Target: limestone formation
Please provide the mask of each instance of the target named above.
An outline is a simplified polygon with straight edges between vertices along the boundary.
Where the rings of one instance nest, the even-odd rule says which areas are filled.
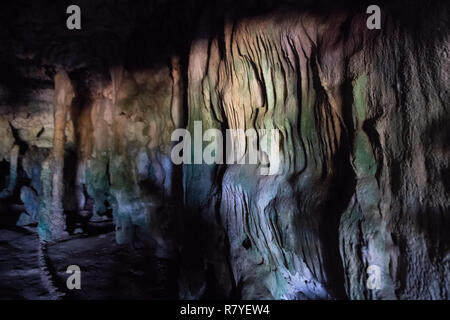
[[[0,81],[0,158],[8,169],[9,183],[0,194],[0,198],[23,203],[30,221],[37,221],[40,237],[45,240],[61,237],[67,216],[74,215],[93,220],[113,219],[117,243],[147,248],[159,257],[176,259],[179,271],[178,288],[180,298],[195,299],[214,297],[254,299],[448,299],[450,290],[450,217],[449,92],[450,48],[447,1],[381,3],[382,29],[367,29],[366,3],[352,4],[346,1],[216,1],[138,1],[130,7],[104,0],[96,10],[86,1],[81,1],[83,27],[76,35],[57,25],[58,4],[48,10],[48,18],[38,5],[32,25],[49,28],[46,33],[27,36],[28,27],[7,17],[8,9],[0,15],[14,32],[0,34],[0,41],[11,44],[9,52],[1,48],[0,65],[9,65],[18,80]],[[264,166],[279,169],[275,175],[260,175],[261,164],[175,164],[171,159],[173,130],[184,128],[193,136],[196,121],[201,121],[202,130],[278,130],[281,139],[273,141],[276,151]],[[236,136],[229,140],[236,149],[250,150],[250,140]],[[381,273],[377,289],[369,285],[372,269]],[[96,20],[100,7],[105,19]],[[269,139],[258,134],[258,141]]]

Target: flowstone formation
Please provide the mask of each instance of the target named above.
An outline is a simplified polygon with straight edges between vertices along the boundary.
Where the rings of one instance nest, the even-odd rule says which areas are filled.
[[[401,1],[382,3],[382,29],[368,30],[366,5],[343,2],[243,1],[138,1],[133,5],[100,1],[97,7],[82,1],[83,30],[70,32],[58,25],[59,4],[44,13],[38,5],[32,16],[33,30],[48,20],[46,36],[35,34],[32,42],[26,35],[29,27],[6,17],[14,11],[14,6],[2,13],[9,26],[0,33],[0,39],[12,49],[1,51],[0,62],[15,78],[0,80],[0,135],[1,205],[25,204],[19,225],[37,222],[41,240],[58,240],[65,229],[71,235],[76,227],[96,221],[113,218],[116,242],[150,250],[157,256],[177,260],[179,297],[186,299],[216,297],[254,299],[448,299],[450,289],[449,142],[449,24],[449,6],[444,0],[429,4]],[[174,164],[171,157],[174,130],[186,128],[193,138],[199,120],[203,131],[214,128],[225,134],[226,130],[276,130],[281,135],[265,165],[272,174],[262,176],[260,164]],[[236,135],[229,140],[236,150],[249,150],[251,142]],[[379,275],[374,287],[370,281],[371,271]]]
[[[339,10],[332,14],[294,13],[281,10],[251,18],[232,19],[225,15],[224,29],[192,44],[189,66],[189,121],[202,120],[205,126],[215,128],[277,128],[281,133],[279,152],[283,170],[280,175],[268,177],[258,176],[256,169],[243,166],[189,167],[184,169],[185,191],[191,211],[209,226],[215,226],[215,231],[208,231],[204,238],[216,238],[216,242],[204,248],[210,268],[215,269],[218,281],[226,279],[222,290],[228,290],[229,276],[244,298],[306,299],[327,298],[378,299],[440,299],[448,296],[448,236],[444,234],[449,222],[447,177],[448,148],[443,141],[449,136],[441,121],[448,118],[448,35],[438,30],[449,30],[441,13],[446,11],[444,7],[429,9],[426,15],[401,18],[392,13],[384,16],[383,32],[369,31],[365,26],[365,15]],[[379,291],[367,286],[368,271],[371,266],[380,269],[381,281]],[[407,18],[416,18],[417,25],[409,25]],[[224,261],[229,261],[231,270],[222,267]],[[217,245],[222,248],[223,256],[217,255]]]

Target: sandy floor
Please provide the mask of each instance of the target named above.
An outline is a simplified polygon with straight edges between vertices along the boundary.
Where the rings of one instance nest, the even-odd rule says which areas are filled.
[[[152,257],[146,250],[138,250],[125,245],[116,245],[114,238],[114,231],[97,235],[83,235],[73,236],[48,247],[48,253],[52,266],[54,279],[64,290],[67,299],[165,299],[176,298],[176,269],[173,262]],[[0,299],[49,299],[50,295],[42,284],[38,258],[38,237],[34,228],[2,227],[0,231]],[[67,290],[66,281],[69,276],[66,272],[69,265],[78,265],[81,270],[81,290]]]

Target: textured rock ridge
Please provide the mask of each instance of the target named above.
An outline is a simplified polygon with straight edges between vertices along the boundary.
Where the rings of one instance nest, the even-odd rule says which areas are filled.
[[[206,128],[275,128],[281,131],[279,154],[283,173],[273,177],[258,176],[256,169],[243,166],[185,168],[184,175],[187,204],[201,212],[199,219],[215,227],[215,232],[207,232],[206,238],[216,237],[217,243],[204,249],[213,269],[228,275],[230,270],[219,268],[228,258],[234,283],[244,298],[280,298],[433,299],[446,298],[448,294],[448,238],[444,234],[448,224],[448,193],[444,176],[448,162],[448,148],[438,142],[448,135],[442,126],[437,138],[429,130],[448,116],[448,35],[439,31],[447,29],[443,12],[435,7],[425,14],[414,27],[391,12],[383,16],[383,31],[370,31],[365,26],[365,15],[342,11],[328,15],[309,13],[288,13],[284,10],[252,18],[234,19],[224,15],[224,28],[194,43],[191,50],[189,68],[189,128],[195,120],[202,120]],[[366,284],[370,265],[381,269],[381,290],[369,290]],[[224,248],[224,257],[217,257],[217,246]],[[430,26],[429,19],[443,23]],[[406,280],[404,273],[417,275]],[[432,176],[441,180],[436,185]]]

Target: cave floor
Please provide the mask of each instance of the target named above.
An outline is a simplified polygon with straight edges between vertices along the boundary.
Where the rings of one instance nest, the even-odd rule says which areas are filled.
[[[38,248],[39,240],[37,234],[26,229],[20,228],[12,228],[10,229],[0,229],[0,299],[4,300],[41,299],[50,299],[51,297],[41,282],[39,265],[38,260]]]
[[[128,245],[116,245],[114,233],[110,231],[97,235],[80,235],[68,237],[59,242],[49,246],[48,251],[53,277],[52,277],[66,295],[64,299],[100,300],[109,299],[127,300],[131,299],[144,300],[161,300],[177,298],[176,282],[176,269],[173,261],[156,258],[147,250],[133,248]],[[41,272],[38,260],[38,247],[39,241],[35,227],[20,228],[16,227],[0,228],[0,300],[35,299],[50,299],[51,297],[41,281]],[[81,270],[81,290],[69,290],[65,287],[66,281],[70,275],[65,272],[70,265],[78,265]]]

